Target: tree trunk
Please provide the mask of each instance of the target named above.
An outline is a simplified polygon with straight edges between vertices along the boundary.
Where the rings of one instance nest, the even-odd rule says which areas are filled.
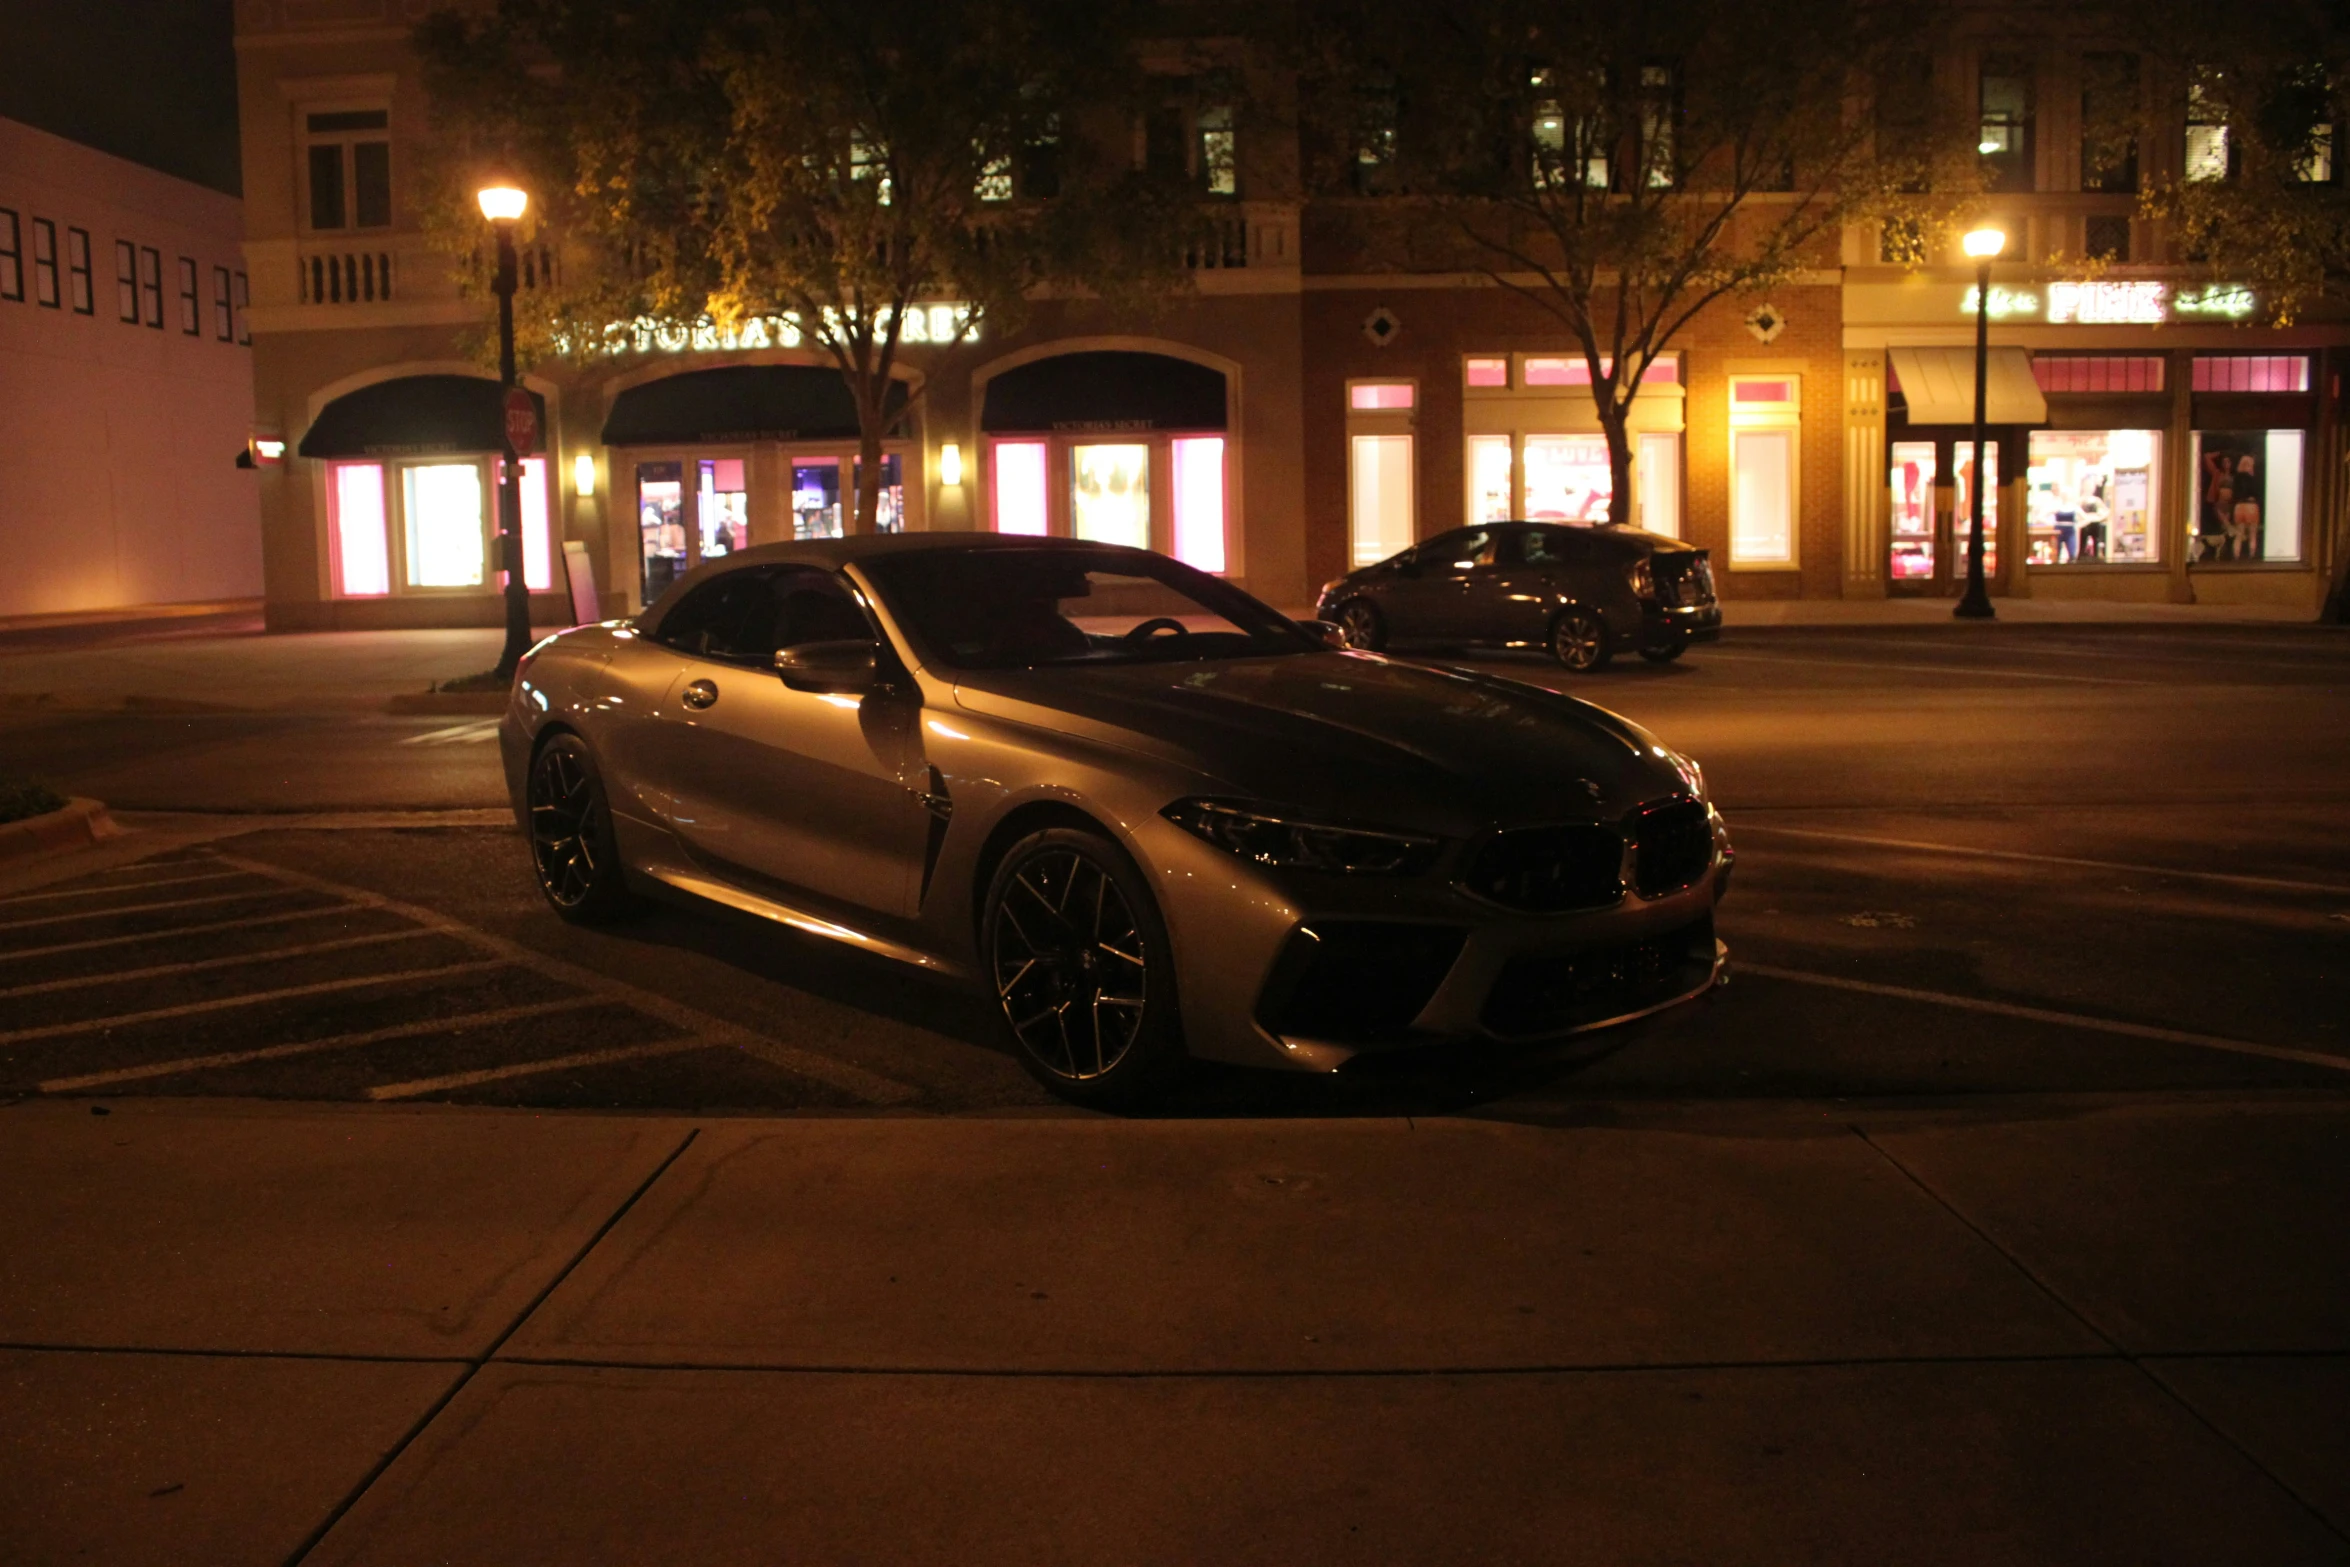
[[[1633,498],[1632,493],[1633,459],[1626,412],[1602,405],[1599,416],[1608,442],[1612,484],[1607,517],[1611,524],[1630,525],[1633,520]]]
[[[859,454],[855,476],[855,508],[851,532],[860,537],[879,532],[877,518],[888,388],[885,384],[877,397],[858,398],[860,431]]]

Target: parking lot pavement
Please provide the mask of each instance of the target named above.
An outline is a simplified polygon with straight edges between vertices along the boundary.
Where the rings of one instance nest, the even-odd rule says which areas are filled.
[[[2330,1461],[2350,1440],[2338,1390],[2350,1382],[2350,1247],[2310,1245],[2342,1224],[2350,1174],[2350,1108],[2239,1094],[2221,1102],[2026,1111],[1667,1106],[1601,1126],[1517,1127],[1456,1118],[1165,1121],[596,1117],[425,1105],[269,1106],[222,1101],[24,1102],[0,1111],[0,1173],[27,1201],[0,1212],[0,1511],[24,1560],[402,1562],[1544,1560],[1566,1539],[1607,1562],[2337,1562],[2350,1552],[2350,1499]]]
[[[809,1106],[884,1106],[912,1098],[909,1086],[844,1060],[780,1041],[655,992],[507,940],[416,903],[211,847],[148,858],[0,899],[0,1082],[18,1091],[59,1094],[186,1092],[391,1101],[502,1092],[531,1078],[577,1085],[580,1075],[702,1055],[707,1074],[761,1085],[766,1101]]]

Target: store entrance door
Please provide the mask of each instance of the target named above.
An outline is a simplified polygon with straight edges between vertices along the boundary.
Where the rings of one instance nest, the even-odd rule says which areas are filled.
[[[1972,432],[1944,430],[1903,433],[1889,441],[1888,586],[1894,595],[1952,597],[1964,590],[1971,534]],[[1998,544],[2003,475],[2012,468],[2004,458],[2014,432],[2004,427],[1985,431],[1984,460],[1987,483],[1983,507],[1984,576],[1992,591],[2003,591]]]

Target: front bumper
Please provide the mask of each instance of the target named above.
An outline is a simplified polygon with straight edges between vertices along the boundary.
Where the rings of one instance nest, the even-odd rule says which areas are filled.
[[[1610,906],[1556,914],[1525,913],[1495,907],[1459,890],[1445,868],[1415,879],[1335,877],[1254,867],[1167,824],[1183,841],[1150,844],[1177,959],[1185,1031],[1194,1054],[1213,1059],[1327,1072],[1362,1053],[1470,1042],[1527,1043],[1590,1031],[1668,1008],[1707,993],[1726,973],[1726,950],[1714,935],[1713,915],[1735,861],[1726,833],[1713,817],[1713,853],[1702,874],[1686,885],[1646,898],[1630,874],[1621,898]]]

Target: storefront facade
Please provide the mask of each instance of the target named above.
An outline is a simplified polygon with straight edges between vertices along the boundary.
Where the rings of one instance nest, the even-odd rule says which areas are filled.
[[[1321,582],[1449,529],[1505,515],[1589,523],[1607,516],[1615,479],[1581,355],[1555,315],[1490,277],[1399,260],[1440,254],[1406,199],[1304,189],[1297,146],[1202,119],[1220,175],[1201,190],[1217,239],[1191,256],[1191,287],[1142,321],[1058,297],[956,344],[957,301],[921,302],[901,367],[902,398],[882,449],[880,528],[1070,535],[1147,546],[1231,578],[1279,606],[1302,609]],[[2135,195],[2084,175],[2075,109],[2088,45],[2051,45],[2027,64],[1963,41],[1935,68],[1938,93],[1981,96],[1986,126],[2019,148],[1984,207],[2013,239],[1993,285],[1985,470],[1986,564],[1995,595],[2252,604],[2317,611],[2342,531],[2338,373],[2350,339],[2335,325],[2270,330],[2245,292],[2126,259],[2162,251],[2161,226],[2131,217]],[[430,113],[399,22],[361,0],[320,24],[290,0],[252,0],[238,9],[256,397],[252,436],[286,444],[287,462],[258,475],[270,624],[288,628],[498,624],[496,391],[478,359],[486,302],[462,297],[414,224],[416,134]],[[1973,472],[1972,270],[1948,254],[1911,268],[1882,264],[1883,235],[1853,229],[1817,269],[1705,310],[1663,348],[1630,412],[1630,520],[1711,550],[1719,592],[1730,600],[1953,595],[1964,579]],[[540,362],[524,378],[543,406],[544,449],[523,467],[526,572],[543,622],[632,612],[698,563],[765,542],[836,535],[853,523],[857,427],[839,375],[781,322],[740,332],[616,322],[591,354]],[[2147,175],[2184,155],[2148,74]],[[2093,269],[2062,263],[2095,243],[2117,260]],[[534,254],[522,268],[525,291],[558,258]]]
[[[1985,569],[1995,595],[2320,608],[2327,590],[2340,496],[2336,397],[2345,337],[2337,326],[2272,329],[2239,324],[2259,308],[2249,292],[2144,269],[2089,278],[2018,268],[1992,285],[1985,455]],[[1952,595],[1964,584],[1971,481],[1974,281],[1955,270],[1909,274],[1855,269],[1843,287],[1850,441],[1856,452],[1882,452],[1883,488],[1856,482],[1849,500],[1853,569],[1847,592]]]

